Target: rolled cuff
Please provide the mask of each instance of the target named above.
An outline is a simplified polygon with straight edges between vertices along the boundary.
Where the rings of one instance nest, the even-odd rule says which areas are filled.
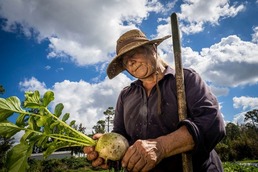
[[[199,129],[198,128],[191,120],[187,119],[180,121],[178,125],[178,129],[179,128],[184,125],[185,126],[186,126],[189,132],[192,136],[195,143],[195,145],[192,151],[193,153],[197,151],[200,147],[203,142],[202,143],[202,138],[201,138]]]

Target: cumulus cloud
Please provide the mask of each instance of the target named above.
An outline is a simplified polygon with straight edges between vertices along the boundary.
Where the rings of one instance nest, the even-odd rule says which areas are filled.
[[[46,66],[45,67],[46,70],[50,70],[51,68],[52,67],[48,65]]]
[[[201,0],[185,0],[183,5],[182,3],[181,8],[181,12],[179,15],[180,20],[182,20],[182,28],[181,26],[182,31],[188,34],[191,33],[196,33],[202,31],[206,23],[214,25],[218,25],[220,19],[223,18],[232,17],[236,16],[239,12],[243,11],[245,8],[244,4],[240,4],[238,5],[236,4],[230,5],[228,0],[211,0],[207,1]]]
[[[229,92],[229,88],[221,87],[216,87],[213,85],[210,86],[212,92],[217,96],[227,96]]]
[[[252,42],[256,43],[257,45],[258,43],[258,27],[254,27],[253,31],[254,29],[254,33],[252,35]]]
[[[234,97],[233,100],[233,104],[234,108],[242,108],[243,110],[252,109],[258,108],[258,97],[250,97],[246,96],[243,96],[239,97]]]
[[[1,8],[0,12],[0,16],[7,19],[4,24],[4,29],[7,31],[18,31],[23,32],[26,36],[36,38],[39,42],[47,39],[50,43],[49,48],[50,51],[48,57],[53,58],[65,57],[70,59],[78,65],[89,65],[107,61],[111,58],[110,54],[114,52],[116,39],[126,30],[137,27],[143,20],[147,18],[150,12],[166,12],[169,6],[165,7],[158,0],[147,1],[143,0],[121,1],[92,1],[78,0],[74,1],[66,0],[45,1],[23,0],[17,0],[13,1],[1,1],[0,4]]]
[[[156,0],[147,1],[143,0],[121,1],[90,1],[78,0],[74,1],[66,0],[45,1],[23,0],[17,0],[13,1],[0,1],[0,17],[5,18],[3,26],[6,31],[20,32],[29,37],[35,38],[40,42],[45,40],[49,41],[49,51],[48,58],[62,58],[69,59],[76,64],[80,66],[91,65],[96,65],[96,70],[101,73],[105,70],[107,63],[114,55],[115,43],[117,38],[125,31],[129,29],[139,27],[143,20],[147,19],[151,12],[160,13],[165,13],[172,9],[177,0],[165,5]],[[254,26],[252,37],[252,42],[243,41],[236,35],[230,35],[221,39],[221,40],[212,46],[203,48],[200,52],[196,51],[189,47],[182,47],[183,66],[187,67],[191,67],[198,71],[206,81],[211,84],[211,88],[216,95],[228,95],[228,87],[234,87],[255,84],[258,82],[258,51],[257,38],[258,29]],[[49,86],[33,77],[20,83],[21,90],[40,90],[42,94],[49,89],[53,90],[56,94],[55,102],[64,102],[66,112],[70,112],[77,120],[87,124],[87,129],[91,130],[91,127],[96,121],[107,107],[115,105],[115,99],[123,86],[117,83],[127,83],[131,80],[124,75],[119,75],[116,82],[110,83],[107,79],[100,81],[98,77],[92,79],[98,83],[92,84],[82,80],[77,82],[72,82],[68,80]],[[232,4],[227,0],[213,0],[207,1],[201,0],[185,0],[181,6],[181,11],[179,15],[181,30],[184,34],[196,33],[202,31],[206,24],[213,25],[218,25],[220,20],[230,17],[233,17],[245,10],[245,4]],[[169,18],[159,18],[158,22],[160,22],[151,38],[161,37],[171,33],[170,23]],[[171,50],[171,39],[163,42],[159,47],[159,52],[162,57],[173,65],[173,54]],[[242,107],[236,100],[236,107]],[[62,67],[55,71],[65,70]]]
[[[233,123],[237,124],[241,125],[239,124],[244,124],[245,122],[244,118],[245,120],[245,116],[246,112],[242,112],[234,116],[233,120],[232,121]]]
[[[19,83],[19,86],[21,90],[21,91],[25,92],[23,91],[30,91],[39,90],[40,94],[42,94],[47,91],[47,88],[45,83],[44,82],[40,82],[34,77],[29,78],[31,79],[27,79],[27,78],[22,82]]]
[[[222,39],[219,43],[212,46],[208,49],[204,49],[201,51],[201,55],[206,58],[204,61],[198,64],[198,67],[202,72],[205,76],[206,79],[211,81],[211,79],[217,83],[218,85],[235,87],[238,86],[250,84],[251,85],[257,83],[258,79],[258,57],[257,59],[258,53],[258,44],[254,44],[250,42],[243,41],[235,35],[232,35]]]
[[[106,66],[108,60],[114,56],[116,38],[127,29],[137,27],[149,16],[150,12],[165,13],[174,6],[176,0],[172,3],[162,4],[156,0],[148,1],[140,0],[115,2],[117,1],[106,2],[77,0],[76,3],[68,0],[60,1],[61,0],[45,2],[29,0],[17,0],[15,1],[2,1],[0,4],[1,7],[0,16],[7,18],[4,25],[5,30],[12,31],[19,29],[26,35],[35,37],[40,41],[47,39],[50,42],[48,58],[65,58],[70,60],[80,66],[99,64],[103,70]],[[218,87],[234,87],[247,84],[253,84],[257,82],[257,58],[258,50],[256,42],[257,40],[257,28],[254,28],[253,43],[243,41],[235,35],[231,35],[223,39],[218,43],[210,47],[202,49],[201,52],[196,52],[188,47],[182,47],[183,58],[185,67],[192,67],[202,74],[207,81],[212,83]],[[227,17],[233,17],[245,9],[244,4],[236,4],[230,5],[228,1],[224,0],[199,1],[195,0],[186,0],[181,6],[180,23],[189,23],[188,28],[199,25],[200,29],[204,27],[204,23],[217,24],[220,19]],[[171,34],[171,30],[169,22],[169,18],[159,18],[160,23],[157,27],[156,34],[151,36],[152,39]],[[164,59],[173,64],[171,45],[171,40],[167,40],[159,46],[159,52]],[[245,67],[248,70],[240,70]],[[235,71],[242,71],[241,73]]]
[[[65,81],[55,83],[54,85],[48,88],[44,83],[40,81],[33,77],[20,82],[20,86],[23,91],[29,91],[39,90],[42,96],[46,90],[52,90],[55,94],[55,99],[52,105],[52,110],[57,103],[63,103],[65,108],[64,107],[63,113],[70,113],[70,120],[76,120],[77,124],[82,123],[86,128],[86,133],[91,133],[93,127],[97,121],[104,118],[103,112],[109,107],[115,107],[118,95],[123,88],[132,81],[123,74],[121,74],[112,80],[110,80],[107,78],[103,81],[96,84],[92,84],[85,81],[81,80],[77,82],[72,82],[68,80],[63,80]]]
[[[221,41],[215,44],[208,48],[204,48],[199,52],[194,52],[190,47],[183,48],[184,66],[193,68],[197,70],[203,77],[206,81],[211,83],[216,86],[225,87],[233,87],[256,84],[258,81],[258,44],[241,40],[238,36],[234,35],[229,36],[221,39]]]

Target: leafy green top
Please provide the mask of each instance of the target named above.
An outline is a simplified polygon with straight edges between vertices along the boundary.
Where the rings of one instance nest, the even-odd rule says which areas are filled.
[[[50,102],[54,100],[54,93],[51,91],[47,91],[41,99],[39,91],[34,92],[26,92],[25,95],[24,107],[22,108],[19,98],[15,97],[15,96],[4,99],[0,97],[0,135],[6,137],[11,137],[23,129],[24,133],[20,140],[20,143],[12,148],[7,155],[7,166],[9,172],[15,172],[17,171],[22,172],[29,168],[28,167],[27,160],[31,155],[34,146],[40,147],[44,150],[43,154],[45,158],[60,148],[78,146],[96,146],[96,141],[71,127],[75,124],[75,119],[68,124],[65,122],[69,119],[70,115],[69,113],[64,114],[61,119],[62,111],[64,107],[62,103],[56,105],[53,113],[49,112],[48,106]],[[15,123],[8,121],[8,117],[18,114],[18,116]]]

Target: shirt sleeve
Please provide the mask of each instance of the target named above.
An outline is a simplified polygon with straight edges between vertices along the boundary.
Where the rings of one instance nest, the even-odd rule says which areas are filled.
[[[112,132],[118,133],[122,135],[128,139],[126,140],[130,140],[129,137],[126,132],[124,122],[124,114],[122,98],[123,93],[125,89],[123,90],[122,90],[118,98],[115,110],[114,122],[114,126]]]
[[[206,153],[208,154],[225,135],[225,130],[224,121],[220,112],[219,107],[218,101],[204,81],[201,78],[194,70],[186,69],[184,71],[185,79],[186,101],[188,111],[187,118],[179,123],[178,127],[183,125],[187,126],[188,130],[192,136],[195,142],[195,147],[194,151]]]

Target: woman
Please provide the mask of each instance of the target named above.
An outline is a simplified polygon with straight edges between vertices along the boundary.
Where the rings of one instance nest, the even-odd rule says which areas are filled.
[[[110,79],[113,78],[121,72],[125,70],[137,79],[129,86],[123,89],[119,95],[116,107],[113,132],[119,133],[126,137],[131,145],[125,154],[122,160],[122,166],[129,171],[182,171],[181,153],[186,152],[190,152],[193,157],[193,168],[195,172],[208,171],[223,171],[220,159],[213,149],[220,140],[224,137],[225,133],[224,123],[219,110],[219,106],[216,98],[198,74],[193,69],[184,69],[186,98],[188,117],[184,121],[179,121],[177,108],[175,71],[166,64],[157,54],[157,46],[170,36],[164,37],[160,39],[148,40],[144,34],[139,30],[134,29],[123,34],[117,41],[117,56],[112,60],[107,69],[107,73]],[[88,159],[93,160],[95,166],[102,165],[104,161],[97,157],[95,152],[88,148],[84,151],[88,154]]]

